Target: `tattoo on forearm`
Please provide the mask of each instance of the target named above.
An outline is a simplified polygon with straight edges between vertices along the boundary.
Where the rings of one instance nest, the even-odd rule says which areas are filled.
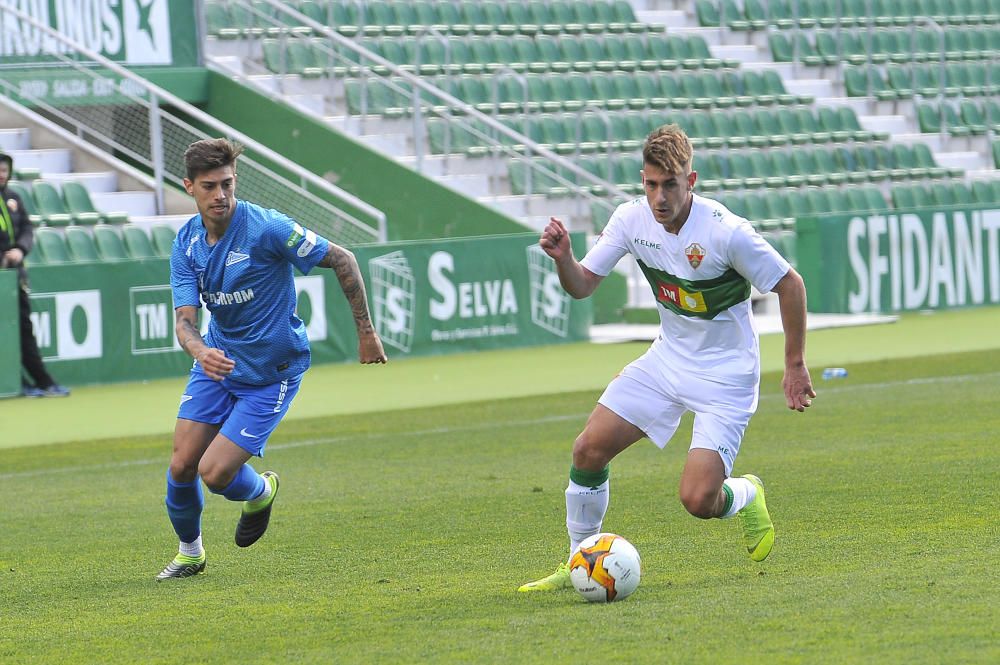
[[[192,353],[188,346],[193,341],[203,341],[199,330],[194,322],[186,318],[182,318],[178,323],[178,337],[181,348],[190,354]]]
[[[320,265],[333,269],[352,310],[352,315],[360,332],[372,329],[365,288],[359,267],[353,253],[331,242],[327,253]]]

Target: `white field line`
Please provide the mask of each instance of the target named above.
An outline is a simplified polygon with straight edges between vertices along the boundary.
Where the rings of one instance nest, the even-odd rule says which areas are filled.
[[[590,413],[574,413],[519,420],[433,428],[403,432],[392,432],[329,437],[279,443],[267,447],[272,451],[331,444],[379,440],[389,438],[399,439],[425,436],[437,434],[441,435],[535,425],[566,421],[579,421],[581,425]],[[830,394],[854,393],[860,390],[883,390],[888,388],[992,380],[1000,378],[1000,372],[978,374],[920,378],[898,381],[853,385],[832,385],[825,382],[814,384],[819,394],[818,399]],[[98,471],[156,464],[168,465],[169,457],[166,453],[155,458],[90,465],[79,465],[10,473],[0,473],[0,481],[66,473]],[[760,400],[784,399],[784,394],[775,392],[761,395]]]

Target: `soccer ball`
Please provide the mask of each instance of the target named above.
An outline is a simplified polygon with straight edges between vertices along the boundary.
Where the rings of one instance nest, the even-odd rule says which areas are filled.
[[[569,564],[571,581],[578,592],[589,602],[609,602],[621,600],[632,594],[639,584],[641,573],[641,562],[639,554],[634,546],[621,536],[609,533],[599,533],[582,541],[578,549],[573,553]]]

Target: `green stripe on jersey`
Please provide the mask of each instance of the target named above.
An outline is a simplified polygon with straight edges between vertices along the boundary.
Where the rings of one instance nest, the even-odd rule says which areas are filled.
[[[721,312],[749,298],[751,291],[750,282],[734,269],[730,268],[720,276],[705,280],[687,280],[658,269],[646,265],[640,260],[636,260],[650,285],[658,303],[667,309],[679,315],[707,319],[713,319]]]

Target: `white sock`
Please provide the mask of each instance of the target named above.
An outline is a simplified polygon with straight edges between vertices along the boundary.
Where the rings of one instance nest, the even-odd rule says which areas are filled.
[[[578,548],[581,541],[590,536],[599,533],[609,504],[609,480],[594,488],[579,485],[570,480],[565,492],[566,498],[567,518],[566,522],[570,540],[570,555]]]
[[[728,478],[723,482],[724,493],[728,489],[732,497],[732,502],[727,511],[719,517],[724,519],[732,517],[744,507],[754,500],[756,493],[756,488],[747,478]]]
[[[186,543],[180,540],[179,549],[179,553],[187,556],[200,557],[204,552],[202,540],[202,536],[199,535],[196,540],[190,543]]]
[[[264,482],[264,488],[260,494],[252,499],[248,500],[252,503],[255,503],[263,501],[267,499],[271,495],[272,489],[271,485],[267,478],[263,478]]]

